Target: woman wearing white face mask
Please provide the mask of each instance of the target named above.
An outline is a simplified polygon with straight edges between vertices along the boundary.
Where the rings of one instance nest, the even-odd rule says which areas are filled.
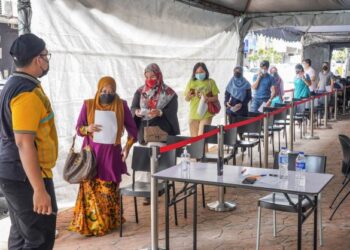
[[[203,95],[205,103],[216,102],[218,101],[219,90],[214,80],[209,78],[209,73],[207,68],[205,64],[200,62],[194,66],[192,75],[190,80],[188,83],[184,93],[186,101],[190,102],[189,125],[190,129],[190,133],[192,137],[197,136],[203,134],[204,125],[210,125],[213,117],[215,114],[211,113],[207,110],[203,115],[197,113],[199,104],[200,106],[200,101]]]

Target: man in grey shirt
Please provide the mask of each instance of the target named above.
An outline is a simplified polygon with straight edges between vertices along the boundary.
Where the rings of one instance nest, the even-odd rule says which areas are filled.
[[[334,81],[334,76],[332,72],[330,71],[329,64],[328,62],[323,62],[322,66],[322,70],[323,71],[319,72],[319,76],[318,91],[321,92],[325,92],[328,88],[328,91],[333,91]],[[330,86],[328,87],[326,89],[326,86]]]
[[[330,70],[329,63],[327,62],[323,62],[322,66],[322,70],[319,74],[318,93],[327,92],[332,92],[334,87],[334,76],[332,72]],[[334,95],[332,95],[328,98],[329,114],[329,118],[331,117],[333,112],[335,100]],[[324,98],[320,98],[320,103],[324,103]]]

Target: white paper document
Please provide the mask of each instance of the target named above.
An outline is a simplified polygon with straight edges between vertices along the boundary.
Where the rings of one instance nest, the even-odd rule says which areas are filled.
[[[261,113],[263,113],[264,106],[265,108],[267,103],[265,102],[264,102],[263,102],[259,108],[258,111]]]
[[[96,110],[95,113],[94,123],[97,125],[101,125],[102,127],[100,132],[94,132],[93,136],[93,140],[95,143],[106,144],[114,144],[116,140],[118,126],[115,112],[111,111],[104,111]]]

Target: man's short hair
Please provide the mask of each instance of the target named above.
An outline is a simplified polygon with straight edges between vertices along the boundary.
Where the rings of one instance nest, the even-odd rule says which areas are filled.
[[[307,63],[310,67],[312,63],[311,59],[304,59],[303,62]]]
[[[260,63],[260,67],[265,67],[269,68],[270,63],[268,62],[270,61],[264,60]]]
[[[44,40],[31,33],[27,33],[20,36],[14,41],[10,49],[10,54],[13,58],[14,62],[17,67],[24,67],[30,64],[35,57],[39,55],[44,50],[46,45],[45,44]]]

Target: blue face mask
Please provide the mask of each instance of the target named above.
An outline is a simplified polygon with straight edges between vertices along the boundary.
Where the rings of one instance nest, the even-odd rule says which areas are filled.
[[[201,81],[205,79],[206,77],[206,73],[197,73],[196,72],[195,77],[197,80],[201,80]]]

